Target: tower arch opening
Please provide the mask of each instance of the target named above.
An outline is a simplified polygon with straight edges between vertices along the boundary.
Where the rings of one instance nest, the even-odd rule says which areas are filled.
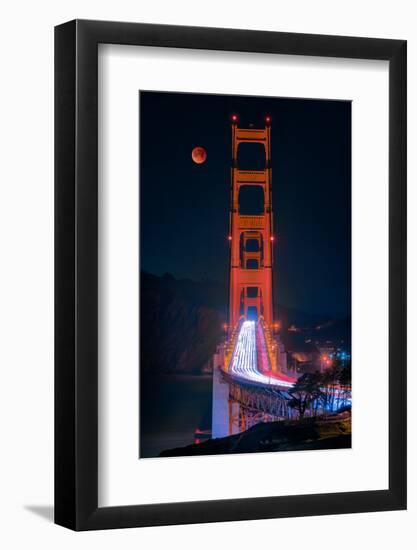
[[[257,321],[258,319],[258,308],[255,306],[248,306],[246,316],[247,320]]]
[[[264,213],[265,205],[264,192],[261,186],[247,185],[242,185],[239,190],[238,200],[239,210],[239,214],[244,215],[259,215]]]
[[[246,260],[246,263],[245,268],[248,269],[259,269],[259,261],[258,259],[250,258]]]
[[[239,142],[237,149],[237,166],[239,170],[252,170],[257,171],[264,170],[266,166],[266,156],[265,145],[260,142]]]
[[[246,251],[251,252],[260,252],[261,250],[261,246],[260,239],[252,238],[247,238],[245,243],[244,246]]]

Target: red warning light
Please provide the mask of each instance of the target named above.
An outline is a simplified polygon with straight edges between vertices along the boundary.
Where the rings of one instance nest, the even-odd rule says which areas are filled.
[[[238,117],[236,116],[238,115],[234,114],[231,116],[232,121],[235,122],[236,122]]]
[[[230,241],[232,240],[232,236],[230,234],[228,237],[229,242]]]
[[[265,118],[265,122],[268,124],[270,124],[271,120],[271,118],[268,114]]]

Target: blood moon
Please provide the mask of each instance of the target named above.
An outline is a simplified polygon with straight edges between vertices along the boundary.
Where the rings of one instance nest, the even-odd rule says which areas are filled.
[[[198,146],[192,150],[192,160],[197,164],[202,164],[206,161],[207,157],[207,153],[204,147]]]

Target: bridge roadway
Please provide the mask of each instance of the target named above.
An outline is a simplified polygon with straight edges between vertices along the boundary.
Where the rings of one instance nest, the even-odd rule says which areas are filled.
[[[292,387],[294,383],[284,378],[278,373],[269,375],[259,371],[258,367],[256,341],[256,321],[245,320],[241,325],[234,351],[231,360],[228,374],[238,382],[239,380],[243,382],[265,387],[272,388],[283,389]]]

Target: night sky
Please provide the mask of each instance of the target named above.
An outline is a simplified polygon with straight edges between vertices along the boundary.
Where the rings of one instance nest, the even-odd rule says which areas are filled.
[[[228,249],[231,149],[230,116],[235,112],[239,118],[239,127],[262,126],[265,115],[272,116],[271,143],[272,183],[275,243],[274,289],[280,304],[313,314],[343,317],[350,314],[351,218],[351,103],[346,101],[309,100],[174,93],[140,92],[140,103],[141,269],[157,275],[169,272],[177,278],[218,281],[227,284],[229,255]],[[194,146],[204,146],[208,156],[205,164],[197,165],[190,159]]]

